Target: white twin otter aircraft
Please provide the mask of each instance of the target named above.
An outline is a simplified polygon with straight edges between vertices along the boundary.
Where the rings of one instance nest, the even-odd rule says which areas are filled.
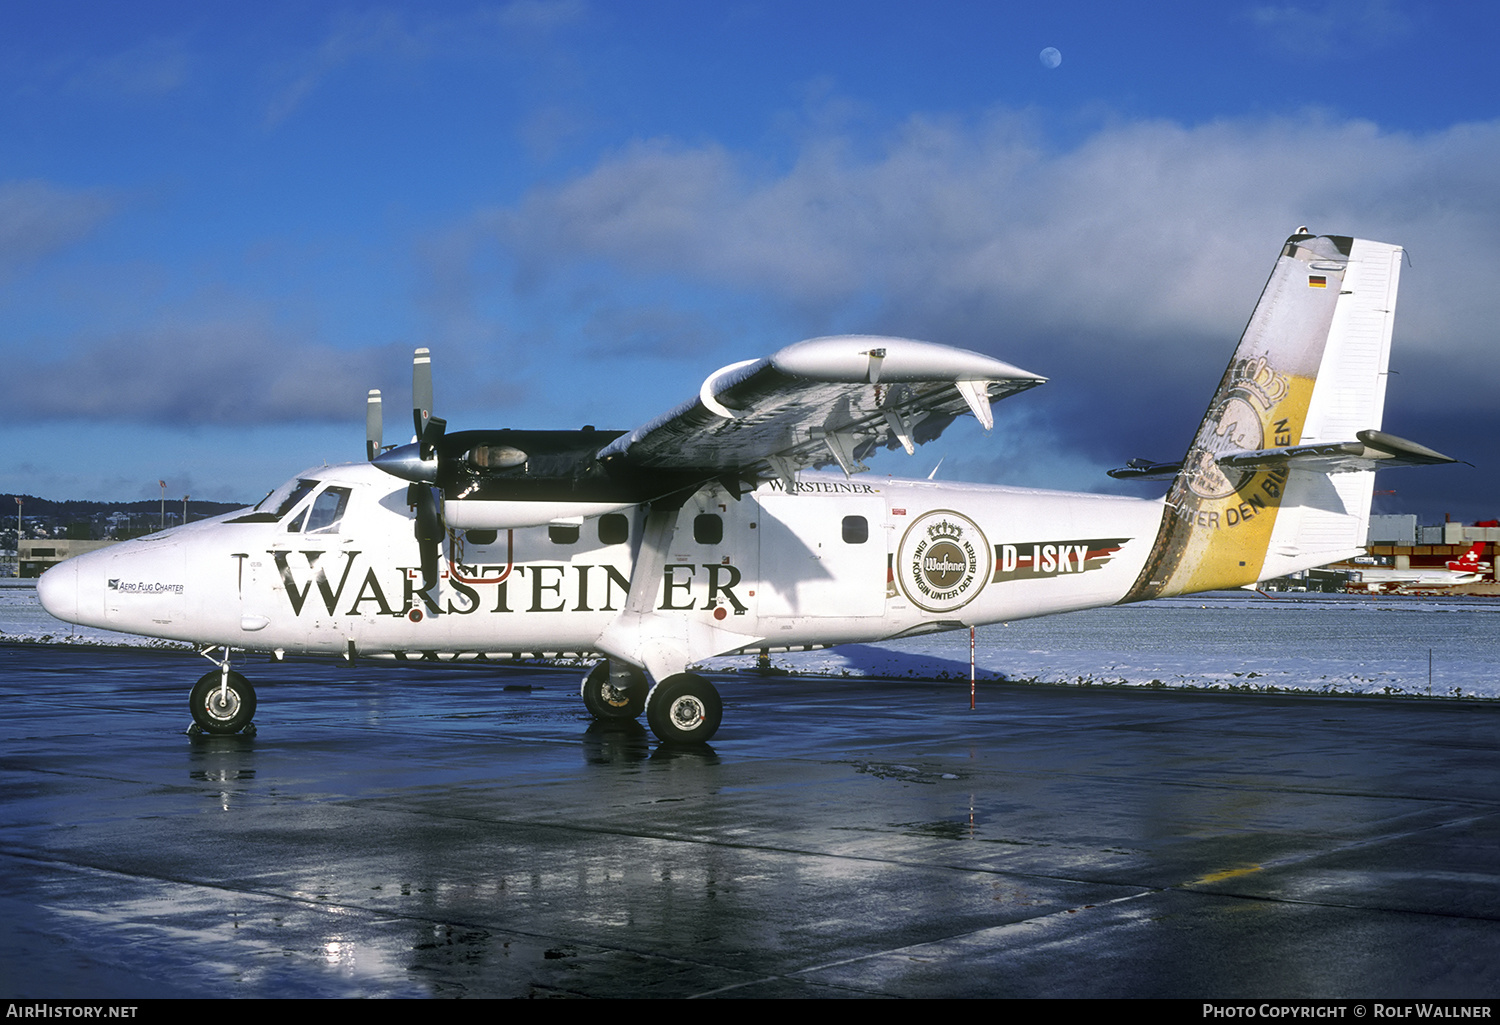
[[[201,731],[227,735],[251,726],[257,703],[253,687],[230,666],[232,649],[444,661],[589,654],[599,659],[582,683],[583,704],[598,719],[646,717],[664,743],[703,743],[720,727],[720,695],[691,665],[724,652],[770,652],[881,640],[1252,583],[1362,554],[1376,467],[1453,462],[1433,451],[1380,432],[1401,247],[1302,230],[1288,239],[1184,460],[1166,465],[1134,461],[1113,476],[1172,480],[1166,498],[1157,500],[855,475],[877,445],[913,451],[967,412],[992,427],[991,403],[1044,383],[1044,378],[978,353],[912,340],[866,336],[817,338],[714,372],[689,402],[631,432],[488,430],[447,433],[432,409],[428,350],[418,350],[414,373],[415,443],[381,452],[378,393],[372,393],[367,462],[307,470],[252,508],[182,526],[68,560],[44,574],[37,589],[47,611],[68,622],[195,643],[216,666],[192,688],[191,713]]]

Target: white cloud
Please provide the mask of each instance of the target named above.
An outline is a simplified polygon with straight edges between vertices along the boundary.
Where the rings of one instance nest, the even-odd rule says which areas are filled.
[[[977,125],[914,118],[874,153],[839,138],[808,146],[786,170],[767,173],[753,158],[712,145],[691,147],[660,141],[637,143],[568,183],[535,191],[515,208],[479,218],[516,260],[518,287],[533,295],[602,261],[618,295],[664,279],[752,294],[799,312],[810,323],[836,322],[857,310],[861,329],[897,331],[986,349],[1044,373],[1056,372],[1053,360],[1128,342],[1141,371],[1158,372],[1206,338],[1226,339],[1224,353],[1242,326],[1281,240],[1298,226],[1403,243],[1417,263],[1407,277],[1399,329],[1407,351],[1452,363],[1489,354],[1492,317],[1484,295],[1500,269],[1500,182],[1490,172],[1500,164],[1500,122],[1467,125],[1421,136],[1381,132],[1374,124],[1309,116],[1219,122],[1190,127],[1163,121],[1108,125],[1073,150],[1048,150],[1023,120],[1006,114]]]
[[[84,237],[115,211],[115,202],[101,191],[66,189],[44,181],[22,181],[0,182],[0,279]]]
[[[1247,11],[1248,20],[1276,46],[1289,55],[1300,58],[1356,55],[1391,42],[1410,29],[1410,20],[1396,0],[1307,0],[1301,3],[1264,4],[1253,6]]]
[[[398,13],[389,9],[376,9],[353,14],[343,13],[331,33],[315,48],[302,54],[288,66],[287,76],[291,79],[278,90],[267,109],[266,125],[273,127],[286,119],[330,76],[357,59],[375,56],[390,58],[419,59],[427,54],[428,44],[419,33],[413,32]]]
[[[1300,225],[1406,245],[1414,264],[1404,272],[1385,428],[1470,459],[1475,439],[1500,429],[1487,367],[1494,361],[1490,283],[1500,277],[1500,122],[1476,123],[1416,136],[1312,112],[1296,117],[1223,120],[1192,126],[1163,121],[1106,124],[1073,148],[1050,147],[1037,123],[1004,111],[981,122],[914,118],[881,142],[825,134],[781,167],[719,145],[642,140],[570,180],[535,190],[511,208],[478,212],[450,235],[449,264],[483,269],[465,280],[473,303],[494,285],[496,268],[510,277],[505,299],[552,363],[569,365],[573,389],[614,414],[591,414],[602,423],[635,421],[686,396],[707,369],[814,335],[846,330],[898,334],[982,350],[1053,379],[1054,384],[1016,400],[1019,429],[923,451],[953,451],[954,473],[1031,486],[1119,489],[1097,471],[1135,457],[1177,459],[1198,422],[1285,237]],[[628,351],[661,361],[661,370],[622,392],[614,357]],[[647,410],[640,403],[679,378],[685,384]],[[1426,485],[1464,490],[1455,476]],[[528,395],[551,395],[534,380]]]
[[[199,323],[168,326],[125,336],[83,342],[53,358],[17,359],[1,388],[6,417],[28,420],[95,420],[183,426],[301,422],[363,423],[365,392],[410,357],[398,347],[346,351],[303,342],[249,322]]]
[[[583,20],[588,8],[581,0],[515,0],[509,4],[483,6],[454,15],[427,17],[396,7],[379,7],[338,14],[329,33],[319,44],[290,58],[276,75],[282,80],[266,109],[265,125],[272,129],[290,116],[330,78],[360,61],[374,61],[394,65],[415,65],[434,58],[473,57],[490,60],[537,46],[546,36]]]
[[[182,39],[157,37],[104,58],[87,61],[69,80],[69,86],[100,99],[115,100],[122,98],[155,98],[174,92],[187,83],[196,62]]]

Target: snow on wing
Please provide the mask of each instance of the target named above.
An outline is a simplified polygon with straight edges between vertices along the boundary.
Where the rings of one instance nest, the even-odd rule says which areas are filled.
[[[989,428],[991,402],[1044,383],[1044,378],[979,353],[907,339],[857,335],[812,339],[783,348],[772,356],[722,368],[706,380],[698,396],[615,441],[600,453],[603,459],[625,459],[633,466],[655,468],[697,468],[749,475],[785,475],[788,470],[839,465],[849,473],[878,445],[911,447],[937,438],[958,415],[970,410]]]

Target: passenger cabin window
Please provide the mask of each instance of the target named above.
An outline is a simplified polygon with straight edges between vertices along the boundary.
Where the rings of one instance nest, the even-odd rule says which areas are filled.
[[[710,545],[716,545],[721,543],[723,539],[723,525],[721,517],[716,514],[702,514],[695,517],[693,527],[694,540],[699,544]]]
[[[842,524],[842,540],[848,544],[862,544],[867,542],[869,535],[868,522],[864,516],[852,515],[843,517]]]
[[[610,513],[600,517],[598,523],[598,539],[603,544],[610,545],[623,543],[628,540],[629,532],[629,520],[625,515],[617,513]]]
[[[549,524],[549,537],[554,544],[569,545],[577,543],[580,537],[580,528],[579,524],[559,523]]]

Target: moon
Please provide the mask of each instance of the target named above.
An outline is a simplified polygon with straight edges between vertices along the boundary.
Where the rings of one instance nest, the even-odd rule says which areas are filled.
[[[1062,56],[1060,52],[1057,48],[1049,46],[1043,49],[1039,55],[1039,60],[1042,65],[1049,69],[1055,69],[1062,63]]]

